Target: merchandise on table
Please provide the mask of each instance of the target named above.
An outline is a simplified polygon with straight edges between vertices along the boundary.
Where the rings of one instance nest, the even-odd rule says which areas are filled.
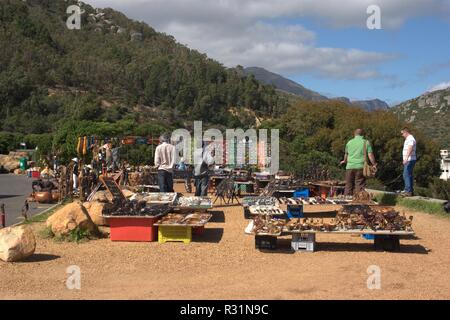
[[[200,226],[204,225],[211,219],[212,215],[210,214],[201,214],[195,213],[193,214],[184,215],[182,214],[170,214],[161,219],[157,224],[157,225],[161,226],[162,225],[168,225],[191,226]]]
[[[281,233],[286,222],[285,220],[275,219],[274,219],[270,216],[256,216],[253,220],[253,228],[252,232],[258,235],[268,235],[277,236],[281,235]]]
[[[132,200],[145,201],[149,204],[173,204],[175,201],[177,197],[177,193],[158,193],[154,192],[156,193],[142,193],[136,194],[130,199]]]
[[[348,229],[370,229],[374,231],[380,230],[399,231],[412,231],[412,222],[413,218],[411,215],[408,219],[403,212],[403,216],[392,207],[382,207],[363,205],[344,205],[342,210],[339,211],[336,220],[341,229],[347,230]]]
[[[254,205],[256,206],[250,206],[249,209],[250,213],[256,215],[284,215],[285,213],[284,211],[276,206]]]
[[[178,206],[182,208],[212,208],[212,201],[210,197],[197,197],[194,196],[190,197],[182,197],[178,198],[177,205]]]
[[[130,200],[116,207],[110,209],[103,215],[108,216],[161,216],[166,214],[170,211],[170,207],[164,204],[158,205],[148,205],[147,201]]]
[[[278,202],[276,198],[274,197],[245,197],[243,200],[243,206],[249,207],[252,206],[257,205],[276,206],[277,202]]]
[[[291,198],[283,197],[278,199],[278,200],[280,204],[284,204],[301,205],[299,204],[308,205],[315,205],[326,204],[330,205],[343,204],[351,203],[352,201],[351,199],[329,198],[325,199],[320,197],[313,197],[305,198],[301,197],[299,198],[295,197]]]

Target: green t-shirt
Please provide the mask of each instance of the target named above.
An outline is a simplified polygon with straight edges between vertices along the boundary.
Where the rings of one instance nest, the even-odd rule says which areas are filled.
[[[368,159],[368,153],[373,153],[372,148],[370,142],[366,140],[361,136],[357,136],[348,142],[346,146],[345,151],[348,155],[346,169],[362,169],[364,166],[364,142],[366,142],[367,156]]]

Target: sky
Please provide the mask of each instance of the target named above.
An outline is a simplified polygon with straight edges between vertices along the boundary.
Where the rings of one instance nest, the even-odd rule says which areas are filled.
[[[228,67],[239,65],[246,67],[262,67],[272,72],[278,73],[310,89],[332,97],[346,96],[353,100],[361,100],[378,98],[392,105],[414,98],[426,92],[450,87],[450,0],[146,0],[86,0],[85,2],[100,8],[109,7],[124,13],[130,18],[145,22],[157,30],[174,36],[178,42],[204,53]],[[368,29],[366,20],[371,19],[373,12],[366,13],[370,5],[376,5],[380,8],[381,29]]]

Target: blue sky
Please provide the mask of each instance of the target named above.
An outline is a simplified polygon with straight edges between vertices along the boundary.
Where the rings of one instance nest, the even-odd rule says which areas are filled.
[[[448,21],[427,17],[412,19],[396,30],[372,30],[353,27],[349,28],[328,28],[320,24],[305,20],[301,21],[303,25],[317,33],[317,45],[345,48],[356,48],[368,51],[373,51],[396,55],[397,57],[382,64],[378,70],[386,76],[375,79],[359,80],[331,79],[300,74],[288,77],[293,80],[324,94],[334,96],[346,96],[353,99],[369,99],[378,97],[390,103],[399,102],[413,98],[423,93],[437,84],[450,81],[450,25]]]
[[[345,96],[354,100],[379,98],[392,105],[418,96],[429,90],[450,86],[450,0],[231,0],[85,0],[91,5],[102,8],[111,7],[124,13],[131,18],[148,23],[158,31],[173,35],[177,41],[201,52],[229,67],[240,65],[247,67],[257,66],[282,75],[323,94],[334,97]],[[377,4],[381,11],[382,30],[368,30],[366,23],[368,6]]]

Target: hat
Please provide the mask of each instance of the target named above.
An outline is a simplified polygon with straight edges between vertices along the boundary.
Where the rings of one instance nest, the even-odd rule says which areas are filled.
[[[78,158],[73,158],[72,161],[77,162],[78,162]]]

